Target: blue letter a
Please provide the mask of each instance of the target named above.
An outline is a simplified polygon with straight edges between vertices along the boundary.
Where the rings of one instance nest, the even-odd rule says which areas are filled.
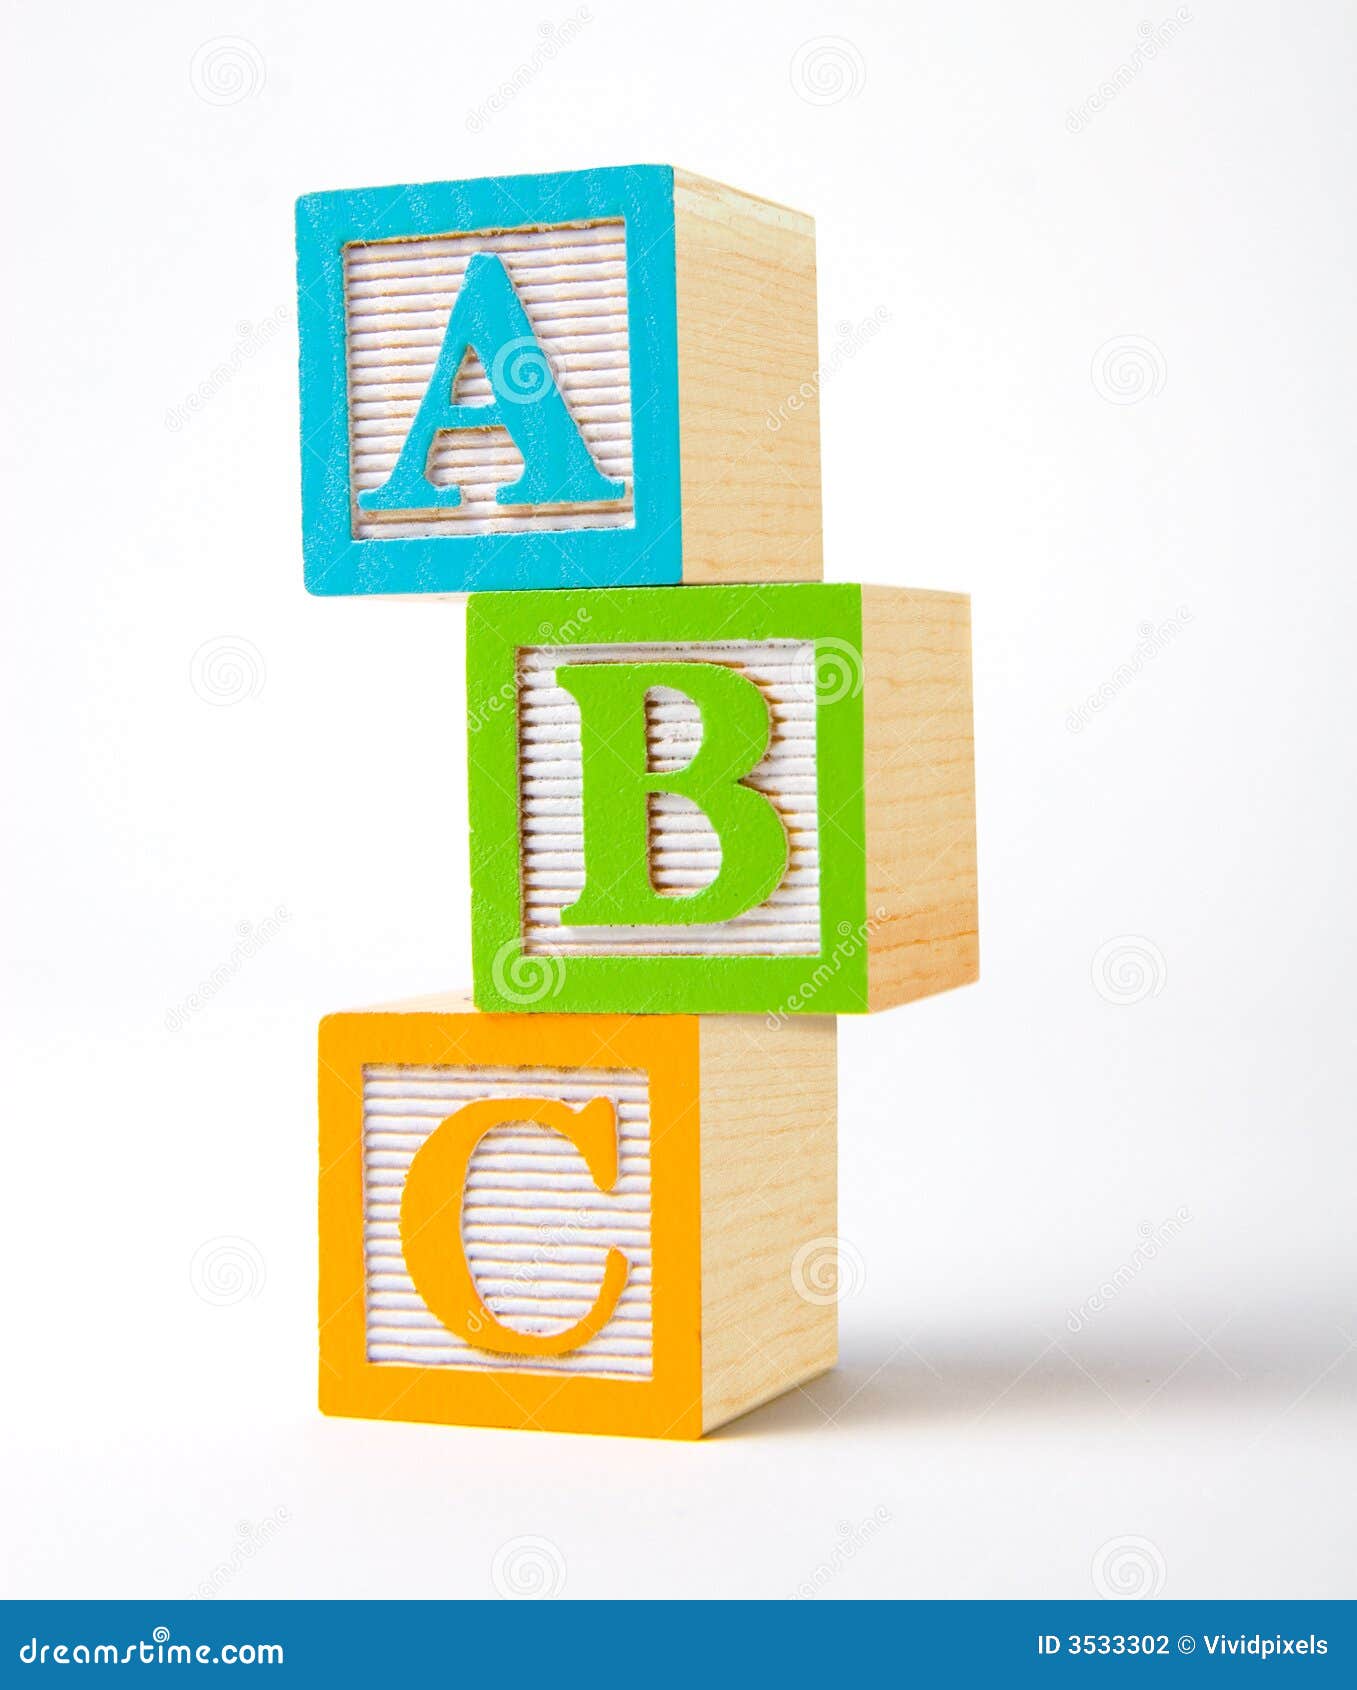
[[[435,368],[391,475],[382,486],[360,493],[357,503],[366,510],[402,510],[457,506],[462,498],[457,485],[435,486],[427,480],[427,463],[436,435],[444,429],[505,427],[524,461],[520,479],[497,488],[496,501],[506,505],[590,502],[621,498],[626,486],[600,473],[557,387],[549,365],[500,257],[482,252],[471,257],[452,312]],[[454,404],[453,388],[466,355],[473,346],[485,368],[494,397],[490,404]]]

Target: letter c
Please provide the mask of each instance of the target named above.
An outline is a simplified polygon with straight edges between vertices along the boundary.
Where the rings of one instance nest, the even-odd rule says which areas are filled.
[[[522,1121],[560,1132],[578,1147],[599,1190],[609,1192],[618,1177],[618,1149],[614,1107],[610,1099],[599,1096],[577,1111],[561,1101],[536,1098],[484,1099],[469,1103],[443,1120],[415,1154],[408,1171],[400,1206],[400,1235],[405,1262],[416,1289],[434,1316],[471,1346],[503,1355],[559,1356],[581,1346],[597,1334],[611,1318],[628,1278],[630,1263],[617,1247],[608,1250],[600,1295],[584,1317],[565,1331],[549,1335],[522,1333],[501,1323],[481,1299],[468,1263],[461,1235],[461,1216],[470,1159],[481,1138],[494,1127]]]

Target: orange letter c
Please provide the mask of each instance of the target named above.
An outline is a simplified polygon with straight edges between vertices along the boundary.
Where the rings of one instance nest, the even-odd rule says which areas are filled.
[[[564,1354],[583,1345],[604,1327],[613,1314],[629,1274],[629,1261],[619,1248],[609,1249],[599,1296],[585,1316],[565,1331],[551,1335],[525,1334],[502,1324],[482,1301],[466,1258],[461,1233],[461,1215],[470,1159],[479,1141],[493,1127],[522,1121],[560,1132],[577,1145],[600,1192],[610,1191],[618,1177],[618,1151],[614,1107],[610,1099],[599,1097],[577,1110],[557,1100],[525,1098],[476,1100],[451,1114],[432,1132],[411,1160],[400,1204],[400,1234],[405,1262],[413,1283],[431,1312],[449,1329],[475,1348],[502,1354],[540,1356]]]

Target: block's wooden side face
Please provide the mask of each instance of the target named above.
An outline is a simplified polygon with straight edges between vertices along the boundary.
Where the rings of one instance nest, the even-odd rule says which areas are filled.
[[[704,1017],[701,1023],[702,1144],[702,1419],[706,1431],[833,1366],[837,1353],[837,1311],[830,1267],[836,1253],[836,1025],[830,1017],[807,1017],[770,1027],[764,1018]]]
[[[814,226],[810,218],[677,170],[674,200],[684,532],[683,578],[686,582],[819,580],[822,572],[817,331]]]
[[[483,1009],[699,1013],[827,1013],[866,1007],[865,882],[860,594],[857,588],[809,584],[548,595],[487,595],[472,603],[468,623],[468,698],[475,997]]]
[[[304,540],[307,586],[318,594],[407,593],[680,580],[682,548],[672,169],[646,166],[310,195],[297,205]]]
[[[863,588],[863,649],[866,675],[867,899],[870,940],[870,1009],[876,1010],[976,980],[979,968],[975,801],[969,600],[962,595],[881,588]]]
[[[384,1418],[686,1437],[700,1434],[698,1080],[697,1023],[686,1018],[508,1017],[431,1010],[331,1016],[321,1028],[321,1406],[326,1412]]]

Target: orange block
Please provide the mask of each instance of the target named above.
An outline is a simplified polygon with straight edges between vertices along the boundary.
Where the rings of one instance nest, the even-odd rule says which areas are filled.
[[[320,1408],[334,1415],[691,1439],[832,1366],[836,1356],[835,1027],[832,1018],[484,1014],[462,995],[327,1017],[320,1027]]]

